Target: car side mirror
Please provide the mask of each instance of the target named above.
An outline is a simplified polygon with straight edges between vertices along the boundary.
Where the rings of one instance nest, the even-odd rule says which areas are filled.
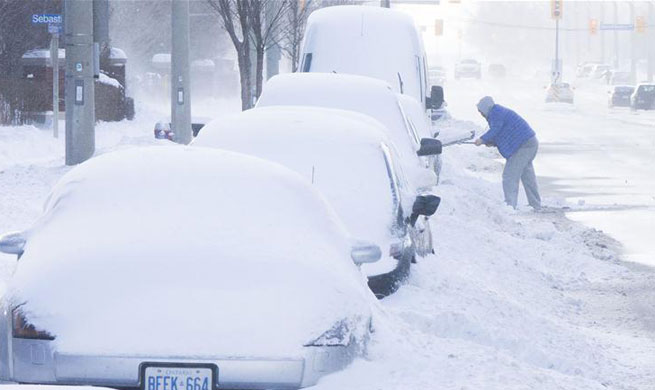
[[[360,265],[360,264],[371,263],[378,261],[381,257],[381,250],[379,246],[373,243],[361,241],[353,243],[351,250],[351,258],[355,264]]]
[[[441,108],[444,102],[444,92],[442,86],[432,86],[431,89],[430,97],[426,99],[426,109],[437,109]]]
[[[0,237],[0,252],[8,254],[15,254],[20,258],[24,251],[24,247],[26,243],[26,240],[22,233],[18,232],[11,232],[13,233],[8,233]]]
[[[421,195],[417,196],[412,208],[412,213],[410,217],[410,222],[411,226],[414,226],[417,220],[420,215],[426,216],[430,216],[434,214],[440,205],[441,199],[440,197],[433,195]]]
[[[419,156],[427,156],[441,154],[442,152],[442,145],[441,141],[433,138],[422,138],[420,142],[420,147],[416,154]]]

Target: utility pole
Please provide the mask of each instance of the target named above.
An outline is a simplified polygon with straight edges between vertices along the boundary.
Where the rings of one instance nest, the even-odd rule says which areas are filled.
[[[614,56],[613,65],[614,69],[618,69],[620,65],[619,56],[619,36],[618,31],[616,28],[613,33],[614,37],[613,36],[614,44]],[[617,1],[613,1],[614,13],[614,24],[618,26],[618,6]]]
[[[647,41],[650,44],[647,44],[648,60],[648,73],[647,77],[649,82],[653,82],[653,78],[655,71],[655,45],[652,44],[655,40],[655,11],[654,13],[655,6],[652,1],[648,3],[649,13],[647,27],[646,26]]]
[[[601,29],[600,32],[601,43],[600,62],[604,64],[606,61],[605,38],[605,34],[606,36],[605,30]],[[600,10],[600,23],[601,25],[605,23],[605,7],[604,2],[599,2]]]
[[[562,12],[563,0],[551,0],[551,18],[555,20],[555,57],[552,68],[551,75],[551,82],[554,83],[561,81],[561,74],[562,70],[561,61],[559,57],[559,22],[562,17]]]
[[[637,81],[636,69],[637,55],[638,51],[636,45],[636,31],[633,29],[630,33],[631,58],[631,65],[630,69],[631,79],[634,85]],[[629,4],[630,8],[630,20],[635,24],[635,15],[634,2],[630,0]]]
[[[65,160],[67,165],[77,165],[93,156],[95,149],[95,117],[94,84],[93,2],[85,0],[64,0],[65,18],[66,76],[65,90],[66,116],[66,155]]]
[[[189,0],[172,0],[172,39],[171,62],[171,129],[174,134],[174,141],[178,143],[186,144],[190,143],[192,139],[191,118],[190,93],[189,25]]]
[[[59,138],[59,33],[53,33],[51,37],[50,52],[50,56],[52,68],[53,80],[53,134],[54,138]]]

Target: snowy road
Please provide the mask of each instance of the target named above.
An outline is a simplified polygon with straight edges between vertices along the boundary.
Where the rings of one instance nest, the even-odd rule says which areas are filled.
[[[461,80],[451,82],[445,87],[450,111],[460,119],[469,119],[484,124],[474,105],[481,96],[491,95],[500,103],[514,109],[526,118],[535,129],[541,142],[541,148],[536,167],[543,193],[547,198],[563,198],[584,211],[568,213],[570,218],[602,230],[619,240],[624,246],[623,258],[655,267],[655,243],[652,239],[652,233],[655,229],[655,111],[632,112],[627,108],[607,108],[608,87],[595,80],[578,81],[576,86],[575,104],[543,104],[543,83],[534,80],[524,81],[519,80],[498,82],[491,81]]]

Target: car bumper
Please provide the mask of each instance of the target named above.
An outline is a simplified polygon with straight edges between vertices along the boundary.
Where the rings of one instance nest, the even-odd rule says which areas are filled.
[[[357,346],[353,343],[347,346],[305,347],[304,356],[295,358],[201,358],[137,356],[106,356],[60,353],[51,350],[51,341],[19,339],[14,338],[12,344],[13,358],[4,371],[9,373],[8,378],[0,378],[16,382],[36,384],[87,385],[140,389],[140,365],[145,362],[188,363],[206,363],[215,364],[218,368],[218,389],[295,389],[313,385],[324,375],[344,368],[352,361],[357,352]]]

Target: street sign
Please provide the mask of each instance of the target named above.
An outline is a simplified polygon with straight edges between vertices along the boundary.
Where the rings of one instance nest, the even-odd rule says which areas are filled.
[[[562,18],[562,12],[563,0],[551,0],[551,15],[552,19],[556,19],[557,20]]]
[[[63,28],[61,24],[49,24],[48,27],[48,32],[51,34],[59,34],[61,35],[63,31]]]
[[[630,31],[634,30],[634,25],[632,24],[609,24],[601,23],[600,26],[600,30],[609,30],[626,31]]]
[[[63,24],[63,19],[61,14],[33,14],[31,20],[33,24],[49,24],[47,25],[55,24],[59,24],[59,25]]]

